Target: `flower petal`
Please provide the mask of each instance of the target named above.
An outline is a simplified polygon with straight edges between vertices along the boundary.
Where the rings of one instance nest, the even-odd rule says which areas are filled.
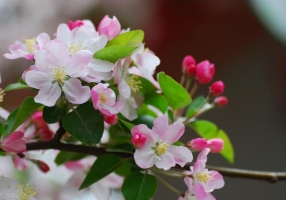
[[[206,182],[205,188],[206,192],[211,192],[215,189],[219,189],[223,187],[225,183],[224,182],[223,176],[218,172],[214,170],[209,171],[209,173],[211,177],[207,183]]]
[[[185,164],[192,161],[193,160],[193,156],[191,151],[187,148],[183,146],[175,146],[171,145],[167,150],[168,153],[172,154],[173,158],[174,157],[176,164],[178,164],[182,167],[184,167]]]
[[[155,165],[159,168],[166,170],[169,170],[170,168],[175,166],[176,164],[176,163],[173,156],[171,154],[167,153],[159,155],[159,159],[158,157],[155,161]]]
[[[48,84],[40,88],[39,92],[38,93],[35,97],[34,99],[36,103],[40,103],[46,106],[50,107],[54,106],[56,102],[60,96],[61,94],[61,90],[58,84],[56,83],[52,83],[54,84]]]
[[[123,97],[127,99],[129,98],[131,94],[131,90],[129,85],[128,85],[124,79],[123,79],[119,82],[118,86],[119,94],[123,96]]]
[[[159,135],[160,139],[162,137],[163,139],[163,134],[165,130],[169,127],[168,117],[166,116],[161,116],[157,118],[156,118],[153,124],[152,130]]]
[[[135,161],[138,166],[144,169],[150,168],[155,164],[155,160],[156,160],[154,149],[153,151],[149,146],[145,146],[145,147],[140,148],[135,151],[134,156]]]
[[[72,38],[72,33],[66,24],[60,24],[57,29],[57,39],[63,42],[67,45],[71,42]]]
[[[139,133],[145,136],[146,137],[146,141],[145,144],[149,146],[150,149],[155,146],[155,144],[158,140],[158,136],[144,124],[139,124],[141,125],[134,126],[131,130],[131,132],[132,136],[136,134],[137,133]],[[141,147],[142,148],[145,146]]]
[[[28,86],[39,89],[48,85],[51,85],[53,81],[53,78],[51,74],[45,72],[34,70],[29,70],[31,71],[27,71],[25,75],[25,80]]]
[[[185,127],[183,123],[179,121],[176,121],[167,128],[161,136],[162,136],[161,139],[169,144],[173,144],[174,142],[178,141],[183,134],[185,130]]]
[[[3,141],[2,145],[3,150],[8,151],[6,152],[21,153],[25,151],[26,151],[26,146],[25,142],[22,138],[24,135],[24,133],[20,131],[16,131],[12,133]]]
[[[19,196],[16,190],[17,186],[21,185],[16,181],[9,178],[3,176],[3,175],[1,176],[0,177],[0,194],[1,196],[4,195],[8,198],[13,198],[18,199],[19,197]]]
[[[92,59],[89,64],[89,68],[90,67],[99,72],[109,72],[114,68],[114,64],[108,61],[106,61],[98,59]]]
[[[92,53],[89,51],[85,50],[81,50],[71,56],[71,58],[67,66],[67,74],[70,76],[75,78],[80,76],[85,75],[88,73],[88,64],[91,60],[92,56]]]
[[[36,39],[37,42],[40,49],[44,49],[45,45],[50,41],[50,37],[49,35],[45,33],[42,33],[38,35]]]

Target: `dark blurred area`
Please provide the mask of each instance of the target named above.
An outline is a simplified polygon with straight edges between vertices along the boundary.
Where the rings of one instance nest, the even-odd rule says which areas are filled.
[[[145,33],[146,46],[156,53],[161,60],[161,65],[157,68],[157,72],[164,71],[179,81],[181,72],[181,62],[185,55],[191,54],[199,61],[209,59],[216,67],[215,80],[224,80],[226,87],[225,96],[229,97],[229,105],[222,109],[215,110],[200,117],[214,122],[229,135],[235,149],[235,163],[231,165],[219,155],[210,155],[208,164],[222,166],[265,171],[286,171],[286,129],[285,116],[286,88],[285,80],[286,74],[286,58],[285,39],[276,34],[280,27],[286,27],[286,3],[281,0],[254,0],[250,1],[232,0],[178,0],[139,0],[135,1],[129,0],[81,1],[44,1],[40,3],[36,1],[16,1],[12,3],[7,0],[1,1],[0,8],[1,13],[0,20],[2,29],[0,35],[2,45],[0,49],[1,54],[8,52],[8,46],[16,40],[21,40],[24,36],[33,37],[42,32],[46,32],[51,35],[55,32],[58,24],[78,19],[91,19],[96,26],[105,14],[117,16],[123,28],[142,29]],[[221,200],[286,199],[286,183],[282,181],[275,184],[261,181],[225,177],[226,187],[213,193],[216,198]],[[22,73],[31,63],[23,59],[13,60],[6,60],[2,57],[1,61],[2,87],[19,79]],[[28,93],[26,91],[7,92],[2,106],[12,111]],[[263,12],[267,7],[277,14],[275,8],[284,8],[284,20],[280,17],[276,28],[267,25],[267,21],[272,24],[276,21],[267,13],[267,17],[273,20],[264,21]],[[154,199],[177,199],[177,196],[160,184],[159,189]],[[170,178],[172,184],[184,193],[186,188],[182,180],[175,181]],[[202,94],[207,95],[208,85],[200,88],[196,95]],[[188,130],[190,139],[196,136],[192,131]],[[267,6],[267,3],[276,3],[276,7]],[[265,4],[262,11],[260,4]]]

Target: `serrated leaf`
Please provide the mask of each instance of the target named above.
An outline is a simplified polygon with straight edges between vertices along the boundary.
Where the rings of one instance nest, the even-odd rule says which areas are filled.
[[[121,190],[126,200],[149,200],[153,196],[157,189],[157,181],[155,177],[151,175],[147,174],[143,174],[139,172],[133,172],[126,178],[124,182]]]
[[[108,43],[106,46],[118,45],[125,46],[137,44],[142,42],[144,38],[144,32],[141,30],[133,30],[119,35],[110,41]]]
[[[157,79],[163,92],[163,94],[167,99],[169,102],[169,103],[174,110],[177,109],[182,108],[190,104],[191,102],[191,98],[189,94],[185,89],[184,87],[183,87],[173,79],[169,76],[164,73],[165,72],[161,72],[157,74]]]
[[[201,96],[198,97],[192,101],[192,102],[188,108],[187,109],[186,113],[186,117],[190,117],[194,115],[201,106],[205,101],[205,97]]]
[[[85,157],[86,155],[87,154],[77,153],[71,152],[61,151],[57,156],[55,159],[55,163],[58,165],[61,165],[69,161],[72,161],[79,160]]]
[[[161,111],[163,113],[165,113],[168,107],[168,101],[163,95],[156,93],[147,93],[145,96],[144,104],[145,103],[151,105],[155,107]]]
[[[230,140],[226,133],[222,130],[219,130],[217,126],[213,123],[205,120],[199,120],[192,123],[188,124],[190,126],[202,137],[206,138],[208,140],[214,138],[219,138],[223,140],[224,142],[224,149],[219,153],[224,157],[231,163],[235,162],[234,161],[234,150]]]
[[[114,63],[119,59],[129,56],[137,47],[124,46],[114,45],[112,46],[106,47],[96,52],[93,57],[94,58],[102,60],[105,60]]]
[[[117,156],[113,154],[106,154],[97,158],[97,159],[92,166],[86,177],[80,187],[80,190],[88,187],[94,183],[98,181],[106,176],[111,173],[122,165],[125,161],[126,160],[121,159]]]
[[[100,113],[99,111],[94,109],[93,106],[92,102],[89,101],[79,106],[76,109],[69,113],[64,116],[63,121],[63,126],[67,132],[85,144],[89,145],[93,145],[99,143],[103,134],[104,128],[104,124],[103,117]]]
[[[7,121],[5,125],[5,129],[3,137],[3,139],[5,139],[25,121],[42,105],[34,102],[34,97],[28,97],[23,100],[22,104],[9,115]]]
[[[49,124],[55,123],[60,121],[64,116],[66,113],[65,109],[57,106],[58,105],[54,105],[56,106],[50,107],[45,106],[43,110],[43,117],[44,121],[48,123]]]
[[[31,88],[27,85],[24,85],[18,82],[16,83],[14,83],[10,84],[4,88],[4,92],[12,91],[13,90],[18,90]]]

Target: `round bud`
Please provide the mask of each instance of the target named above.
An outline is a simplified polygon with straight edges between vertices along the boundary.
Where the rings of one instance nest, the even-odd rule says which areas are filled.
[[[196,72],[196,61],[192,56],[188,55],[183,59],[182,65],[183,71],[184,71],[189,75],[194,75]]]
[[[104,118],[104,120],[107,124],[114,125],[117,123],[118,119],[117,115],[116,114],[109,116],[103,114]]]
[[[226,106],[228,102],[228,98],[224,96],[220,96],[220,97],[215,98],[213,102],[213,105],[218,107],[222,107]]]
[[[210,87],[209,86],[210,92],[213,96],[217,96],[221,95],[224,91],[225,87],[223,82],[221,81],[216,81],[218,82],[214,82]]]
[[[189,147],[193,150],[195,150],[199,151],[205,149],[207,146],[207,140],[204,138],[197,138],[195,139],[194,139],[190,141],[187,143],[187,147]]]
[[[214,64],[212,64],[207,60],[200,62],[196,67],[196,78],[200,85],[201,84],[206,84],[210,82],[213,78],[215,72],[215,68]]]
[[[49,167],[45,162],[38,160],[36,163],[40,170],[45,173],[49,171],[51,169]]]
[[[208,148],[210,148],[210,151],[213,153],[218,153],[222,151],[223,150],[224,142],[222,139],[218,138],[213,138],[215,139],[208,140],[207,145],[208,143]]]
[[[144,145],[146,141],[146,136],[142,134],[138,133],[135,133],[132,137],[131,141],[134,145],[135,146],[139,148],[143,146],[144,146]]]

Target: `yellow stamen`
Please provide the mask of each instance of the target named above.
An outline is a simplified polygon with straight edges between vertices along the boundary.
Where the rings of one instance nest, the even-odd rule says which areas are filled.
[[[131,90],[135,92],[139,91],[142,87],[140,86],[141,82],[138,77],[139,76],[133,75],[132,75],[126,79],[127,84],[130,86]]]
[[[3,102],[3,99],[5,94],[3,90],[2,89],[1,87],[0,89],[0,102]]]
[[[24,185],[20,184],[22,185],[16,186],[15,190],[16,189],[18,194],[19,194],[20,199],[18,200],[30,200],[31,198],[36,196],[38,192],[39,191],[34,191],[34,188],[32,186],[28,185]]]
[[[164,142],[164,143],[161,144],[156,147],[155,151],[157,155],[160,155],[166,153],[167,149],[169,146],[168,144]]]
[[[75,54],[77,52],[81,50],[84,50],[88,48],[83,46],[83,41],[78,41],[77,43],[73,42],[71,42],[69,49],[69,50],[71,54]]]
[[[196,175],[197,180],[199,180],[201,182],[205,183],[211,178],[210,174],[209,176],[207,172],[198,172]]]
[[[31,39],[24,39],[25,43],[26,46],[29,53],[30,54],[35,54],[33,53],[35,52],[34,45],[36,42],[35,38]]]
[[[100,99],[101,103],[106,104],[107,100],[105,96],[103,94],[99,94]]]
[[[59,83],[64,83],[65,80],[67,76],[66,73],[65,66],[61,66],[63,67],[53,67],[51,70],[51,72],[55,81],[57,81]]]

